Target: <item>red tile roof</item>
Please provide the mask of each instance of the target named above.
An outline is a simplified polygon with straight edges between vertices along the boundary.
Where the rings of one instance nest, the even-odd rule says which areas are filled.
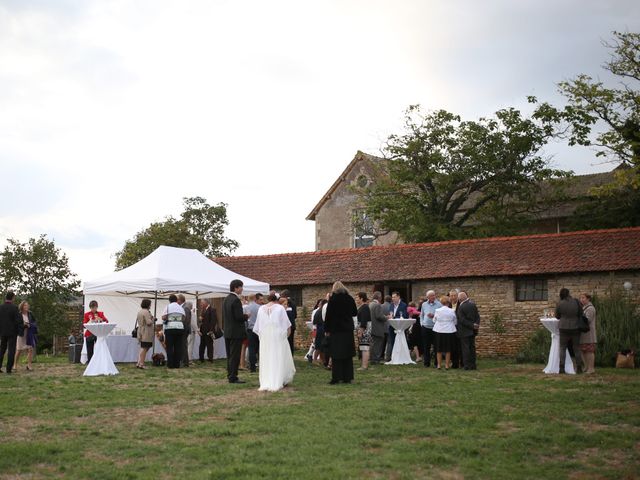
[[[514,276],[562,273],[640,270],[640,227],[630,228],[510,237],[504,237],[389,246],[256,256],[221,257],[214,259],[217,263],[240,274],[275,285],[299,285],[330,284],[337,280],[345,282],[365,282],[487,276]]]

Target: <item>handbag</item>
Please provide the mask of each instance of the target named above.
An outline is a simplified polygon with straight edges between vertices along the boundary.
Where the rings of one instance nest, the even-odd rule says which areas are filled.
[[[216,324],[211,332],[207,333],[214,339],[218,339],[221,338],[224,334],[223,330]]]
[[[134,328],[131,333],[132,337],[133,338],[137,338],[138,330],[138,325],[137,320],[136,318],[136,323]]]
[[[584,315],[584,312],[578,300],[576,298],[576,302],[579,308],[579,324],[578,329],[581,333],[585,333],[590,331],[589,321],[587,317]]]
[[[632,369],[636,367],[634,363],[635,359],[635,352],[631,351],[625,351],[621,352],[617,352],[615,368],[628,368]]]

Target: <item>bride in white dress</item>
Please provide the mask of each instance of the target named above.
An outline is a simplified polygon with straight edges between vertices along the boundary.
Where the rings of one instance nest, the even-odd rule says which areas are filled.
[[[295,368],[289,344],[287,339],[291,325],[289,319],[283,306],[277,303],[277,299],[274,295],[269,297],[269,303],[260,307],[254,327],[253,332],[259,336],[260,343],[259,348],[259,371],[260,391],[277,391],[281,389],[292,381],[295,373]]]

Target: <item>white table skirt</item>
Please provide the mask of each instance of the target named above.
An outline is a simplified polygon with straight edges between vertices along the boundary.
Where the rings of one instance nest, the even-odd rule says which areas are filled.
[[[389,365],[416,364],[411,358],[406,338],[405,331],[415,323],[415,319],[390,319],[388,321],[390,326],[392,326],[395,330],[396,335],[391,357],[391,361],[385,363]]]
[[[105,339],[114,362],[119,363],[130,363],[138,361],[139,347],[139,343],[137,339],[127,335],[110,335]],[[214,340],[214,359],[226,358],[226,347],[224,337],[219,338],[221,339]],[[192,352],[192,360],[197,360],[199,357],[200,336],[196,334]],[[166,359],[166,352],[158,340],[155,338],[155,353],[159,352],[164,354]],[[83,346],[81,357],[81,363],[85,364],[87,362],[86,343]],[[147,353],[146,361],[151,361],[152,349]]]
[[[96,335],[97,339],[94,348],[94,354],[83,374],[85,376],[112,375],[117,375],[119,372],[115,366],[111,356],[108,344],[106,339],[109,334],[116,326],[116,324],[110,323],[104,323],[92,324],[90,323],[85,326],[92,334]]]
[[[543,372],[547,374],[559,374],[560,358],[560,345],[559,324],[559,320],[555,318],[541,318],[540,321],[551,334],[551,345],[549,353],[548,362]],[[565,360],[565,372],[568,374],[575,374],[572,360],[567,348]],[[579,346],[574,346],[574,348],[579,348]]]

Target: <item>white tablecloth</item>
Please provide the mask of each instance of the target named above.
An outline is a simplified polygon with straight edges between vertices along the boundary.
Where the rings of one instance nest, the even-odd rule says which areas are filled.
[[[560,345],[559,324],[559,320],[555,318],[541,318],[540,320],[543,325],[550,331],[552,340],[547,364],[543,372],[549,374],[559,374],[560,358]],[[567,348],[565,360],[565,372],[568,374],[575,374],[573,363]],[[579,346],[574,346],[574,348],[579,348]]]
[[[137,339],[127,335],[110,335],[105,338],[114,362],[119,363],[130,363],[138,361],[139,343]],[[214,340],[214,359],[226,358],[226,349],[224,337],[219,338],[221,339]],[[196,361],[199,357],[200,336],[196,335],[192,353],[192,359]],[[166,359],[166,352],[158,340],[155,338],[155,353],[159,352],[164,354]],[[87,362],[86,347],[86,343],[82,349],[81,361],[83,364]],[[150,349],[146,357],[146,361],[151,361],[152,349]]]
[[[98,338],[94,347],[94,353],[83,375],[86,376],[111,375],[115,375],[119,373],[113,362],[106,339],[109,334],[117,325],[113,323],[88,323],[84,326]]]
[[[405,330],[411,327],[415,323],[415,319],[391,319],[387,321],[395,330],[396,335],[390,362],[385,363],[389,365],[412,364],[416,363],[411,358],[405,334]]]

